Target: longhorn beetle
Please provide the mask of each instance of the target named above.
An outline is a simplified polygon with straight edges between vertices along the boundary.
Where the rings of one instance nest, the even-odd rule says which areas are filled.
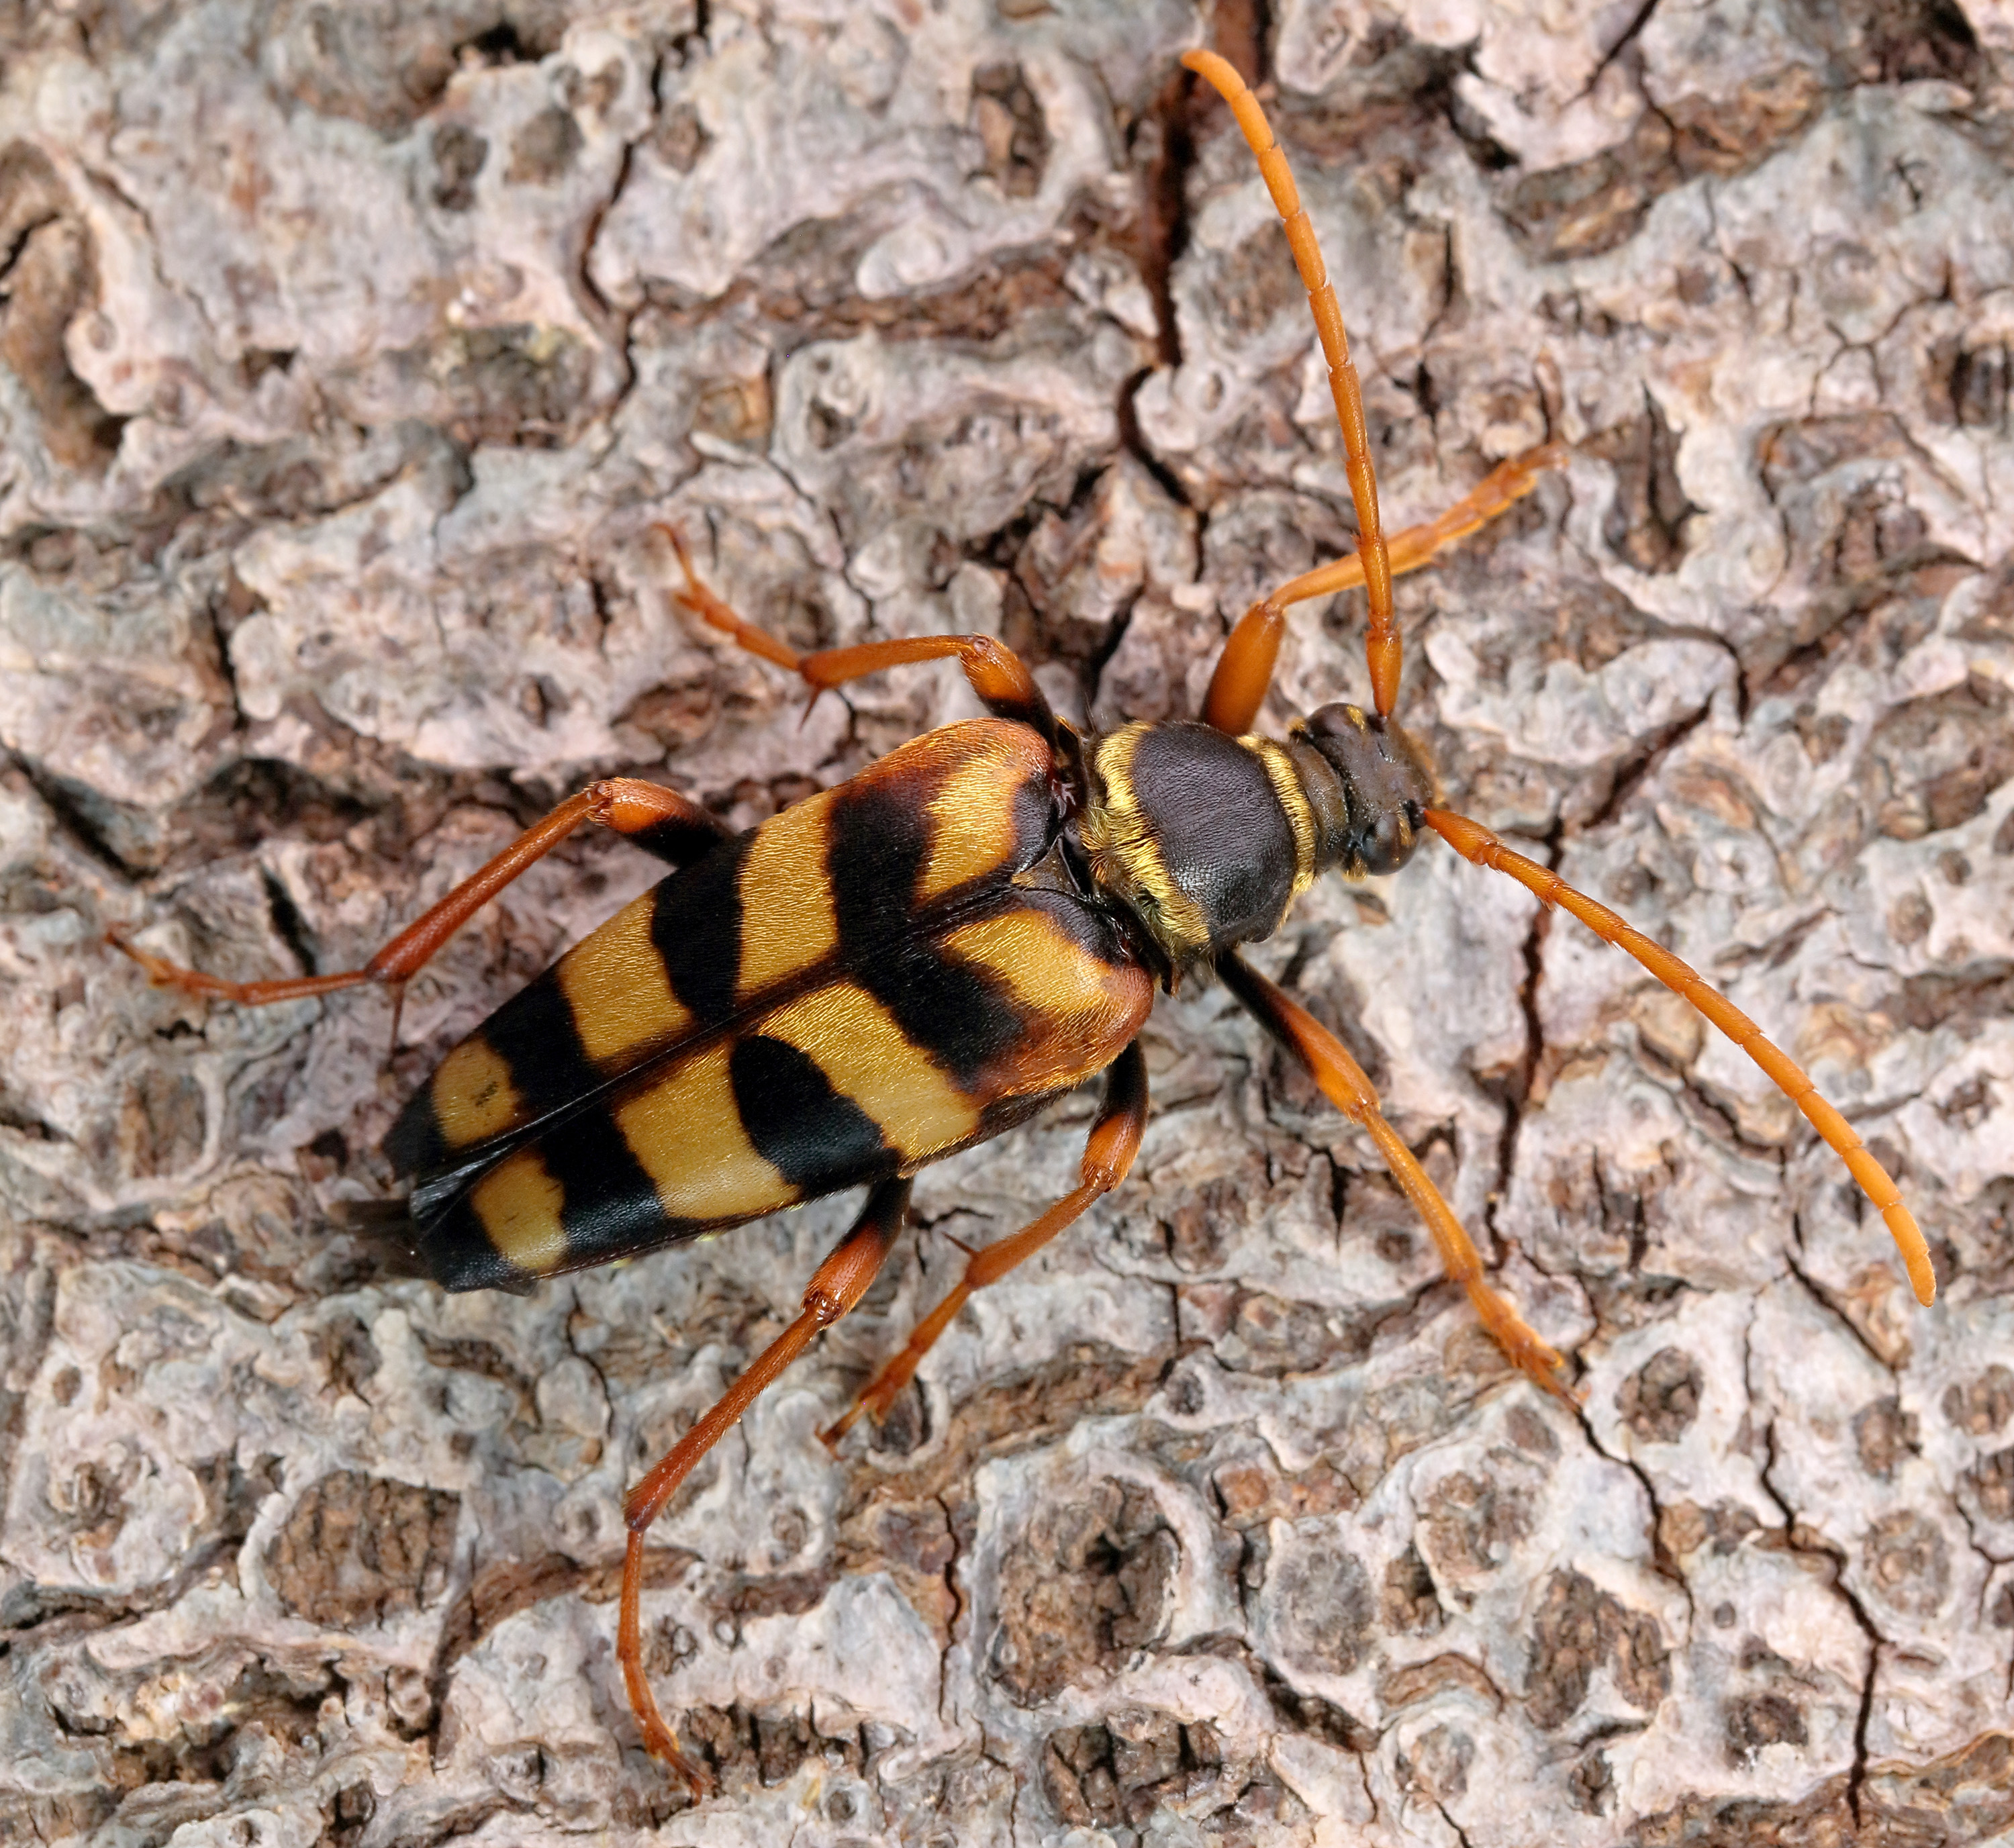
[[[1564,457],[1551,446],[1504,463],[1442,517],[1389,536],[1381,529],[1358,377],[1310,222],[1257,99],[1222,57],[1195,50],[1182,61],[1221,92],[1255,153],[1310,299],[1341,428],[1360,535],[1357,554],[1299,576],[1251,607],[1228,636],[1198,722],[1141,722],[1086,736],[1056,718],[1023,662],[986,636],[927,636],[800,654],[739,618],[701,582],[672,528],[688,611],[819,692],[897,664],[955,657],[991,717],[941,728],[738,836],[673,790],[627,779],[602,780],[569,798],[355,971],[239,984],[179,968],[121,944],[158,983],[253,1005],[379,983],[395,994],[478,908],[585,822],[610,827],[671,864],[672,873],[579,944],[450,1053],[394,1125],[387,1151],[414,1179],[408,1205],[417,1255],[445,1288],[528,1290],[540,1278],[694,1238],[848,1187],[869,1189],[855,1224],[810,1280],[799,1315],[629,1494],[618,1652],[644,1741],[699,1793],[708,1786],[661,1715],[644,1674],[639,1612],[646,1531],[689,1471],[819,1332],[858,1304],[893,1245],[921,1166],[1000,1134],[1099,1073],[1106,1085],[1075,1190],[1015,1234],[970,1254],[962,1278],[825,1435],[835,1443],[863,1410],[882,1416],[966,1300],[1034,1253],[1125,1178],[1141,1144],[1149,1102],[1139,1033],[1158,987],[1212,971],[1374,1142],[1485,1324],[1518,1368],[1563,1395],[1562,1359],[1485,1279],[1478,1252],[1339,1040],[1240,956],[1238,945],[1269,937],[1315,876],[1394,872],[1430,831],[1475,865],[1507,874],[1627,951],[1734,1040],[1794,1101],[1881,1212],[1924,1305],[1935,1290],[1926,1245],[1890,1176],[1801,1069],[1683,962],[1475,822],[1440,807],[1424,753],[1392,718],[1402,666],[1390,583],[1508,507]],[[1364,583],[1372,710],[1326,705],[1275,740],[1252,734],[1291,604]]]

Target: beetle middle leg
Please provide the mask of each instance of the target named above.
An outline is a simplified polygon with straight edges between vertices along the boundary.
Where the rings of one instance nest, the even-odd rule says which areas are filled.
[[[1482,1259],[1470,1237],[1412,1152],[1382,1115],[1378,1096],[1367,1075],[1335,1035],[1231,951],[1217,957],[1215,967],[1229,989],[1274,1036],[1303,1064],[1326,1097],[1371,1136],[1392,1176],[1428,1226],[1449,1277],[1463,1286],[1484,1325],[1516,1366],[1557,1395],[1571,1398],[1561,1377],[1563,1359],[1485,1279]]]
[[[729,636],[741,648],[802,677],[813,696],[890,667],[956,657],[977,697],[997,715],[1030,725],[1053,746],[1059,743],[1059,724],[1027,665],[1002,642],[984,635],[946,635],[898,638],[802,653],[740,616],[699,578],[680,535],[669,525],[657,527],[672,546],[687,582],[684,592],[673,593],[675,600]]]
[[[628,1534],[621,1595],[617,1649],[629,1698],[648,1750],[671,1766],[700,1796],[710,1792],[711,1780],[683,1753],[650,1690],[643,1657],[640,1610],[645,1535],[668,1501],[696,1465],[821,1330],[854,1309],[871,1285],[905,1220],[912,1183],[898,1176],[879,1183],[870,1193],[855,1225],[815,1273],[804,1295],[800,1316],[745,1370],[722,1397],[632,1490],[624,1506]]]
[[[836,1444],[865,1410],[880,1421],[924,1357],[974,1291],[997,1281],[1070,1226],[1098,1198],[1125,1180],[1140,1147],[1149,1106],[1145,1057],[1137,1039],[1128,1045],[1109,1069],[1103,1102],[1081,1158],[1080,1186],[1020,1231],[971,1253],[960,1280],[912,1332],[903,1348],[883,1366],[844,1416],[821,1434],[828,1445]]]

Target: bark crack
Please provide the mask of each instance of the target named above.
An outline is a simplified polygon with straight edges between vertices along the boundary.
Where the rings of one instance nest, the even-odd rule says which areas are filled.
[[[1784,1260],[1790,1275],[1819,1305],[1847,1333],[1864,1352],[1893,1378],[1897,1370],[1892,1359],[1883,1354],[1844,1307],[1836,1295],[1807,1272],[1794,1255],[1786,1250]],[[1793,1215],[1794,1240],[1801,1248],[1801,1215]]]
[[[25,777],[61,832],[71,843],[91,860],[134,886],[144,883],[146,876],[142,868],[125,860],[112,845],[107,834],[90,815],[82,800],[71,793],[66,781],[51,773],[20,752],[9,750],[5,757]]]
[[[1698,1615],[1691,1583],[1665,1544],[1663,1531],[1663,1507],[1650,1474],[1641,1463],[1632,1456],[1611,1452],[1600,1440],[1584,1402],[1574,1401],[1574,1411],[1586,1442],[1597,1455],[1630,1471],[1643,1489],[1650,1510],[1647,1536],[1653,1566],[1658,1574],[1676,1585],[1684,1594],[1688,1614],[1688,1644]]]
[[[1465,1831],[1450,1813],[1445,1801],[1435,1798],[1435,1808],[1442,1820],[1452,1831],[1461,1848],[1474,1848],[1470,1839]]]
[[[1674,720],[1633,747],[1614,769],[1609,790],[1593,812],[1575,826],[1575,834],[1585,834],[1611,822],[1622,808],[1662,765],[1666,757],[1691,736],[1711,715],[1712,698],[1711,694],[1697,709]],[[1720,643],[1738,670],[1733,650],[1723,641]]]
[[[1635,42],[1649,23],[1661,0],[1643,0],[1637,10],[1625,27],[1622,34],[1603,54],[1576,100],[1582,99],[1591,95],[1608,69]]]
[[[1869,1728],[1882,1651],[1888,1643],[1847,1579],[1847,1560],[1844,1549],[1824,1538],[1819,1530],[1805,1524],[1774,1477],[1779,1459],[1775,1416],[1763,1421],[1760,1432],[1764,1455],[1758,1466],[1758,1480],[1783,1518],[1782,1539],[1787,1549],[1799,1556],[1827,1563],[1830,1585],[1866,1641],[1867,1655],[1854,1728],[1854,1756],[1846,1785],[1846,1801],[1857,1829],[1862,1824],[1860,1796],[1867,1775]],[[1744,1334],[1744,1383],[1752,1403],[1757,1400],[1753,1376],[1753,1320]]]
[[[1497,1225],[1499,1206],[1507,1194],[1515,1169],[1516,1151],[1525,1105],[1537,1075],[1544,1044],[1544,1028],[1537,1000],[1543,972],[1543,952],[1551,926],[1553,908],[1542,902],[1536,905],[1521,950],[1523,972],[1518,987],[1518,1004],[1525,1026],[1525,1045],[1514,1071],[1496,1086],[1504,1112],[1504,1121],[1497,1139],[1497,1170],[1496,1183],[1485,1195],[1484,1219],[1495,1255],[1503,1249]],[[1544,863],[1557,873],[1561,855],[1564,826],[1556,818],[1543,837]]]
[[[951,1698],[951,1656],[959,1645],[958,1628],[961,1617],[966,1613],[966,1603],[959,1587],[958,1573],[964,1549],[957,1513],[947,1493],[940,1490],[932,1497],[944,1514],[951,1549],[941,1576],[951,1599],[951,1610],[945,1627],[945,1642],[940,1653],[940,1681],[937,1712],[940,1724],[950,1725],[945,1707]]]

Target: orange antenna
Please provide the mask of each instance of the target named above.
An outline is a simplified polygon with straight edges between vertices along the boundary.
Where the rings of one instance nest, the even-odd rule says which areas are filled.
[[[1837,1109],[1822,1096],[1804,1070],[1764,1035],[1756,1024],[1683,960],[1626,922],[1616,913],[1568,885],[1550,869],[1511,850],[1482,825],[1450,811],[1429,808],[1424,817],[1428,825],[1467,861],[1514,878],[1546,904],[1562,906],[1607,942],[1623,948],[1662,983],[1687,1001],[1751,1058],[1782,1089],[1837,1154],[1881,1215],[1900,1252],[1917,1299],[1926,1307],[1934,1302],[1936,1284],[1926,1241],[1893,1180]]]
[[[1194,49],[1183,56],[1182,64],[1212,84],[1227,103],[1252,151],[1280,217],[1310,306],[1328,371],[1331,393],[1345,446],[1348,476],[1359,527],[1358,553],[1370,606],[1367,659],[1376,711],[1389,718],[1396,704],[1402,664],[1402,645],[1394,618],[1391,585],[1392,571],[1379,513],[1376,480],[1367,439],[1359,375],[1349,353],[1346,332],[1313,230],[1286,161],[1259,102],[1235,68],[1216,52]]]

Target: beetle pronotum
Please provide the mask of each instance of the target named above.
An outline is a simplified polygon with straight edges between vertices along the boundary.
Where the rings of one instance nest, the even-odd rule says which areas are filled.
[[[389,1150],[414,1180],[410,1207],[419,1255],[448,1288],[530,1288],[539,1278],[719,1230],[849,1186],[869,1190],[854,1226],[809,1282],[798,1316],[632,1492],[618,1650],[644,1739],[697,1789],[706,1783],[659,1713],[644,1674],[640,1616],[644,1535],[694,1464],[819,1332],[859,1302],[902,1227],[912,1176],[923,1165],[1001,1133],[1096,1075],[1106,1087],[1075,1189],[1019,1232],[970,1254],[963,1276],[826,1434],[835,1443],[863,1410],[882,1415],[966,1300],[1037,1251],[1127,1176],[1147,1118],[1146,1073],[1137,1037],[1158,988],[1213,972],[1374,1141],[1486,1327],[1520,1369],[1561,1393],[1563,1360],[1489,1283],[1471,1237],[1383,1113],[1371,1082],[1335,1037],[1239,955],[1239,945],[1270,936],[1314,876],[1396,871],[1428,834],[1568,911],[1697,1008],[1790,1095],[1882,1213],[1923,1303],[1935,1292],[1925,1243],[1887,1174],[1797,1065],[1682,961],[1471,820],[1440,807],[1425,756],[1394,718],[1402,662],[1390,583],[1506,508],[1562,458],[1549,446],[1505,463],[1439,519],[1385,535],[1356,371],[1310,223],[1257,100],[1224,59],[1198,51],[1184,62],[1223,94],[1256,156],[1310,299],[1342,432],[1360,536],[1356,555],[1297,578],[1254,605],[1230,633],[1198,722],[1139,722],[1098,736],[1058,720],[1023,663],[989,638],[939,635],[799,654],[740,618],[699,579],[677,532],[663,529],[684,575],[679,600],[695,617],[819,692],[898,664],[955,658],[991,717],[939,729],[740,836],[676,791],[630,779],[603,780],[574,795],[355,971],[231,983],[124,946],[158,982],[245,1005],[285,1001],[374,982],[397,991],[481,905],[584,822],[610,827],[671,863],[672,874],[582,940],[449,1055],[394,1127]],[[1364,583],[1371,707],[1324,706],[1276,740],[1253,733],[1292,604]]]

